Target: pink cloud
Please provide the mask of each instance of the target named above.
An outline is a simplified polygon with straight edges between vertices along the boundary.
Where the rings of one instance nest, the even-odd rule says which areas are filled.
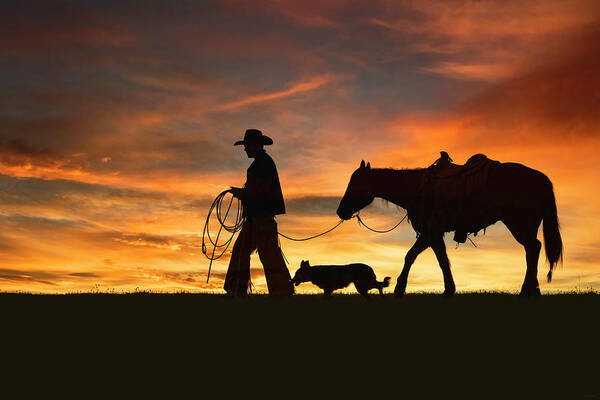
[[[278,99],[317,89],[323,86],[343,78],[342,76],[331,74],[326,74],[313,77],[308,80],[297,83],[293,85],[288,89],[276,92],[251,95],[245,98],[221,105],[215,108],[215,110],[222,111],[230,110],[248,105],[266,102],[272,100]]]

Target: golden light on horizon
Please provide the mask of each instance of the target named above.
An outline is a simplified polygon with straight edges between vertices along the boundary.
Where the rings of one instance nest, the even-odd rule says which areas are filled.
[[[276,141],[268,150],[277,163],[288,213],[277,218],[281,232],[300,238],[319,233],[338,222],[335,210],[351,175],[363,158],[376,167],[410,168],[427,167],[445,150],[460,164],[477,152],[503,162],[519,162],[545,173],[554,184],[565,249],[564,268],[558,269],[551,284],[546,283],[543,251],[539,265],[541,288],[545,291],[600,287],[600,204],[598,187],[600,158],[600,2],[583,0],[571,2],[530,0],[511,4],[499,1],[466,1],[456,8],[443,1],[409,2],[376,2],[359,10],[337,1],[295,3],[257,1],[252,8],[228,1],[175,7],[165,17],[159,8],[146,4],[144,16],[116,2],[93,8],[83,3],[66,10],[14,5],[0,20],[19,22],[14,27],[2,23],[0,82],[3,97],[0,109],[0,238],[0,290],[58,293],[81,290],[105,290],[220,291],[228,260],[215,261],[211,282],[205,284],[208,265],[200,246],[203,223],[213,198],[224,189],[243,184],[250,160],[234,143],[247,128],[260,128]],[[351,221],[320,239],[300,243],[281,241],[292,275],[304,258],[315,264],[368,263],[380,277],[392,276],[392,288],[416,235],[407,222],[388,235],[373,234]],[[474,238],[477,248],[467,243],[456,248],[449,234],[445,238],[458,290],[519,290],[525,273],[525,252],[500,222]],[[443,289],[442,275],[431,249],[419,256],[409,278],[408,291]],[[378,201],[363,213],[371,225],[384,228],[394,225],[405,211]],[[253,281],[257,290],[266,290],[260,264],[253,256]],[[299,291],[317,290],[303,284]]]

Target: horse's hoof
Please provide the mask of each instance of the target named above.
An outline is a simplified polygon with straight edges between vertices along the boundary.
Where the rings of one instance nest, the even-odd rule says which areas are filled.
[[[396,298],[400,298],[404,297],[405,293],[404,291],[394,291],[394,297]]]
[[[446,297],[450,297],[454,296],[455,292],[456,291],[444,291],[442,294],[442,296]]]

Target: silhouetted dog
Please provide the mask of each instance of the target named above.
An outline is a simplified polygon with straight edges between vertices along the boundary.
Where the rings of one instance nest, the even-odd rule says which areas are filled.
[[[377,282],[375,274],[372,268],[365,264],[310,266],[309,260],[303,260],[295,274],[291,282],[297,286],[301,283],[306,282],[311,282],[323,290],[326,297],[330,297],[333,291],[339,289],[347,287],[350,283],[354,283],[356,288],[359,293],[369,299],[368,290],[377,288],[382,296],[383,294],[382,288],[389,286],[390,277],[386,277],[382,282]]]

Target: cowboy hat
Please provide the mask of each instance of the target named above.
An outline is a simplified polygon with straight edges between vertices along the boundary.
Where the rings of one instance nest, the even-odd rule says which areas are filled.
[[[273,144],[273,140],[270,137],[263,135],[261,131],[257,129],[247,129],[245,132],[244,139],[236,142],[235,141],[234,145],[239,145],[252,143],[256,143],[264,145],[269,145]]]

